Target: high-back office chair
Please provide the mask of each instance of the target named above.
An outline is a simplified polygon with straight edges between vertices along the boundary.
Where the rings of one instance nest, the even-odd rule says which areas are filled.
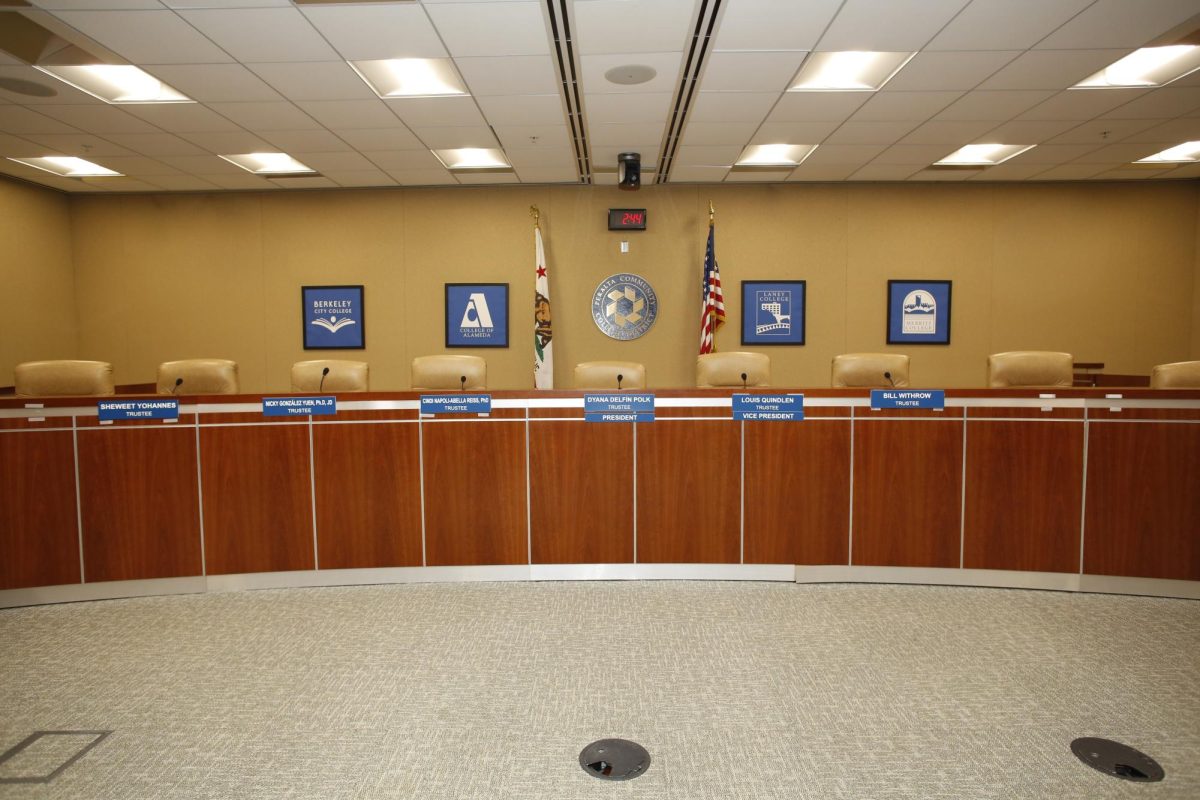
[[[486,390],[486,362],[482,357],[462,355],[438,355],[413,358],[411,374],[413,390]]]
[[[770,379],[770,358],[762,354],[746,352],[727,352],[699,355],[697,361],[697,387],[703,388],[722,387],[739,387],[768,386]]]
[[[911,384],[909,378],[910,356],[890,353],[853,353],[839,355],[833,358],[831,384],[834,388],[854,387],[859,388],[880,388],[907,387]]]
[[[237,394],[239,390],[238,369],[237,363],[231,360],[219,359],[187,359],[177,361],[165,362],[159,365],[157,375],[157,393],[162,394],[182,394],[189,395],[212,394]]]
[[[364,392],[369,390],[369,368],[367,362],[348,360],[325,359],[303,361],[294,363],[291,369],[291,391],[296,392]]]
[[[113,371],[110,363],[97,361],[73,360],[49,360],[22,363],[16,366],[14,375],[15,395],[27,397],[74,396],[106,396],[114,394]]]
[[[1200,361],[1186,361],[1158,365],[1153,368],[1151,376],[1150,387],[1158,389],[1167,388],[1200,388]]]
[[[1011,351],[988,356],[988,387],[993,388],[1026,387],[1071,387],[1073,383],[1073,355],[1068,353],[1040,351]]]
[[[636,362],[618,361],[592,361],[577,364],[574,370],[574,384],[576,389],[645,389],[645,365]]]

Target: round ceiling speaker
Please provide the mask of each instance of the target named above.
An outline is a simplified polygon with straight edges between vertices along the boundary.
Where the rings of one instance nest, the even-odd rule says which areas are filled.
[[[654,68],[644,65],[623,65],[605,71],[605,77],[609,82],[622,85],[634,85],[646,83],[656,77],[657,73]]]

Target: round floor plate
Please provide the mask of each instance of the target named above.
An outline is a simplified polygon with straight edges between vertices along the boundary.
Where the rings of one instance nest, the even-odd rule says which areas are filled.
[[[579,762],[584,771],[600,779],[616,781],[630,780],[641,775],[648,769],[651,759],[647,750],[636,742],[620,739],[602,739],[588,745],[580,753]]]
[[[1163,768],[1152,758],[1133,748],[1118,742],[1101,738],[1086,737],[1074,740],[1071,744],[1071,750],[1083,763],[1105,774],[1126,780],[1142,782],[1162,781],[1165,775]]]

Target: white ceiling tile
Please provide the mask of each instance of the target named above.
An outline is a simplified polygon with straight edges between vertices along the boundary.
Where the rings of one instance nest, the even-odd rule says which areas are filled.
[[[245,128],[256,131],[320,129],[320,125],[304,112],[290,102],[238,102],[236,103],[210,103],[209,108]]]
[[[1188,164],[1177,167],[1169,172],[1164,174],[1164,177],[1173,178],[1200,178],[1200,164]]]
[[[1037,44],[1037,48],[1060,48],[1064,49],[1093,47],[1136,48],[1146,45],[1147,41],[1196,15],[1200,10],[1194,0],[1098,0]]]
[[[871,92],[789,92],[782,96],[768,118],[772,122],[797,122],[830,121],[839,122],[848,118],[864,104],[874,96]]]
[[[593,170],[599,169],[604,170],[612,169],[614,175],[617,168],[619,154],[623,152],[635,152],[640,153],[643,173],[655,170],[659,157],[659,143],[656,141],[652,143],[632,144],[625,147],[599,146],[591,148],[591,161]],[[646,183],[645,178],[642,183]]]
[[[592,175],[592,184],[602,186],[616,186],[618,176],[615,171],[604,173],[596,173]],[[649,178],[643,175],[643,180],[649,184]]]
[[[671,169],[670,183],[714,183],[723,181],[729,171],[728,167],[720,166],[676,166]]]
[[[939,33],[928,46],[928,50],[985,50],[1028,49],[1095,0],[974,0]]]
[[[574,3],[575,21],[573,32],[579,52],[585,55],[611,53],[643,53],[684,51],[695,22],[696,0],[590,0]]]
[[[957,148],[953,146],[932,144],[897,144],[888,148],[873,159],[871,163],[875,165],[921,165],[926,166],[945,157]]]
[[[15,93],[0,87],[0,102],[12,102],[17,104],[37,106],[42,104],[59,105],[105,105],[102,101],[30,66],[19,64],[0,66],[0,77],[33,82],[53,92],[51,96],[41,97]]]
[[[175,12],[167,10],[147,11],[66,11],[55,14],[63,21],[135,64],[226,63],[235,60],[224,51],[178,16]]]
[[[327,171],[323,173],[329,179],[344,187],[378,187],[395,186],[398,182],[382,171],[373,169],[365,170],[341,170]]]
[[[914,57],[885,85],[888,91],[966,90],[973,88],[1020,55],[1020,51],[986,51],[982,52],[921,52]]]
[[[915,172],[920,171],[922,167],[915,165],[868,164],[853,173],[847,180],[856,181],[893,181],[904,180]]]
[[[739,0],[725,7],[717,34],[715,46],[716,50],[811,50],[841,4],[843,0],[806,0],[800,3],[793,0]]]
[[[264,131],[260,134],[262,138],[281,151],[292,154],[333,151],[346,148],[346,142],[331,132],[324,130],[299,130],[295,131]]]
[[[274,63],[253,64],[250,68],[275,89],[291,100],[344,100],[377,98],[376,94],[358,74],[344,61],[325,62],[306,62]]]
[[[977,174],[970,176],[967,180],[984,182],[993,181],[1026,180],[1038,174],[1046,169],[1045,165],[1031,164],[1022,164],[1010,161],[982,170]]]
[[[502,145],[506,150],[511,147],[530,147],[543,146],[566,149],[571,147],[571,139],[567,126],[492,126]]]
[[[1127,54],[1128,50],[1107,50],[1088,49],[1084,50],[1052,50],[1032,51],[1022,54],[977,87],[986,90],[1062,90],[1079,82]]]
[[[870,145],[881,144],[886,145],[894,143],[911,131],[918,123],[914,121],[910,122],[863,122],[854,121],[845,123],[826,139],[827,144],[865,144]]]
[[[851,119],[856,122],[887,121],[923,121],[932,117],[962,96],[963,92],[953,91],[931,91],[929,92],[878,92],[857,111]]]
[[[429,149],[475,148],[494,148],[499,146],[489,127],[485,126],[454,126],[450,127],[414,127],[413,131]]]
[[[725,177],[724,182],[729,183],[774,183],[786,181],[792,173],[792,170],[767,172],[759,172],[759,171],[747,172],[731,171]]]
[[[423,149],[424,145],[406,128],[397,124],[397,127],[380,129],[334,129],[334,133],[353,147],[361,151]]]
[[[390,172],[395,171],[430,170],[445,170],[441,163],[429,149],[420,150],[374,151],[368,151],[361,153],[379,168]]]
[[[911,132],[902,140],[902,144],[928,144],[961,146],[977,140],[979,136],[986,133],[994,127],[994,123],[989,121],[943,121],[935,120],[923,124]]]
[[[58,120],[35,111],[12,105],[0,106],[0,131],[12,134],[47,133],[80,133],[75,128]]]
[[[986,170],[950,170],[926,168],[909,176],[908,180],[924,182],[960,182],[965,181]]]
[[[39,105],[37,111],[79,129],[97,134],[118,133],[160,132],[155,126],[138,117],[126,112],[126,110],[105,104],[99,105],[71,105],[61,106]]]
[[[1145,93],[1148,90],[1134,89],[1111,89],[1109,90],[1083,90],[1063,91],[1020,115],[1021,120],[1088,120],[1111,110]]]
[[[607,94],[587,95],[585,102],[589,124],[608,123],[664,122],[668,116],[673,95],[667,93],[653,93],[649,94]],[[603,2],[607,0],[597,0]]]
[[[200,102],[231,102],[276,101],[283,99],[278,93],[244,66],[240,64],[172,64],[146,66],[146,70],[186,95]]]
[[[482,173],[460,172],[457,177],[459,183],[465,185],[513,184],[521,182],[515,173]]]
[[[576,161],[573,150],[568,147],[528,147],[510,148],[506,147],[504,151],[508,161],[513,166],[520,172],[524,169],[535,168],[543,168],[561,170],[568,170],[577,176],[576,169]]]
[[[175,176],[156,176],[152,181],[159,187],[168,191],[213,191],[219,189],[217,185],[198,177],[187,175],[179,175]]]
[[[398,98],[384,101],[401,120],[411,128],[420,127],[453,126],[480,126],[486,123],[475,102],[474,98],[461,96],[446,97]]]
[[[1104,115],[1106,118],[1123,119],[1148,119],[1177,117],[1200,108],[1200,87],[1167,87],[1154,90],[1125,104],[1121,105]]]
[[[455,59],[455,64],[472,94],[477,97],[503,95],[554,94],[558,91],[559,85],[553,62],[549,56],[466,57]]]
[[[182,174],[180,170],[161,161],[141,156],[113,156],[104,158],[103,166],[128,176],[141,178],[145,177],[178,175]]]
[[[56,153],[83,157],[94,156],[122,156],[135,155],[133,151],[107,139],[80,133],[74,134],[28,134],[21,138],[35,143],[43,150],[48,148]],[[33,155],[48,155],[53,153],[47,152],[33,153]],[[24,154],[6,152],[2,155],[22,155]],[[15,137],[5,137],[9,139],[15,139]]]
[[[200,156],[191,155],[169,156],[162,156],[159,160],[186,173],[212,175],[222,174],[235,175],[243,175],[247,174],[243,169],[212,154]]]
[[[664,125],[660,123],[593,123],[589,125],[588,134],[589,143],[594,146],[601,145],[621,146],[626,143],[652,141],[661,139],[664,132]]]
[[[1159,124],[1137,133],[1128,136],[1122,141],[1133,142],[1179,143],[1189,141],[1200,140],[1200,118],[1194,117],[1184,117]]]
[[[488,97],[477,97],[478,104],[490,124],[530,124],[563,123],[565,119],[561,98],[556,94],[550,95],[523,95]]]
[[[743,148],[736,145],[684,146],[677,148],[674,158],[674,164],[688,166],[730,166],[740,155]]]
[[[1155,154],[1162,148],[1154,144],[1140,143],[1119,143],[1110,145],[1102,146],[1078,157],[1073,163],[1085,164],[1090,163],[1096,163],[1112,165],[1124,165]]]
[[[309,167],[317,170],[323,174],[335,170],[343,171],[364,170],[372,170],[375,165],[362,155],[356,152],[348,151],[338,152],[315,152],[305,153],[302,160]]]
[[[861,163],[827,164],[810,164],[811,157],[794,170],[788,179],[789,182],[800,181],[841,181],[846,179],[861,167]]]
[[[241,128],[235,123],[200,104],[174,104],[152,105],[128,105],[127,110],[132,114],[168,132],[177,133],[193,133],[227,131],[237,131]]]
[[[106,138],[135,152],[150,156],[195,155],[202,155],[207,154],[205,150],[177,136],[166,133],[138,133],[136,134],[107,134]]]
[[[137,10],[141,9],[162,10],[165,4],[159,0],[103,0],[102,4],[94,0],[29,0],[33,6],[53,11],[64,10],[95,9],[99,7],[116,10]]]
[[[1075,159],[1097,149],[1097,145],[1060,145],[1048,144],[1035,147],[1011,159],[1011,163],[1053,165],[1061,164]]]
[[[822,51],[859,50],[902,52],[919,50],[966,5],[967,0],[847,0],[814,49]]]
[[[570,183],[574,184],[579,182],[578,176],[574,168],[566,167],[540,167],[532,166],[517,169],[517,175],[521,182],[529,184],[536,183]]]
[[[181,16],[240,61],[246,63],[270,62],[327,61],[336,60],[339,56],[296,8],[257,8],[251,9],[179,11]],[[187,59],[191,61],[201,61],[205,59]]]
[[[806,167],[810,165],[834,166],[851,165],[861,165],[867,163],[888,148],[883,145],[838,145],[822,144],[806,158],[801,167]]]
[[[1077,126],[1079,122],[1073,121],[1010,121],[997,126],[975,141],[979,143],[986,141],[995,143],[1016,144],[1041,144]]]
[[[297,103],[303,110],[327,127],[343,129],[366,128],[385,128],[395,126],[399,120],[382,100],[302,101]]]
[[[160,188],[149,182],[129,177],[94,177],[81,179],[84,183],[102,187],[108,191],[117,192],[156,192]]]
[[[291,7],[291,0],[159,0],[166,6],[177,9],[220,8],[251,8],[274,7]],[[113,0],[102,0],[107,4]]]
[[[937,118],[945,120],[990,120],[996,122],[1009,120],[1055,95],[1054,91],[974,91],[968,93],[938,113]]]
[[[715,52],[708,57],[700,85],[704,91],[773,91],[782,92],[788,88],[806,54],[802,52]]]
[[[1050,168],[1030,179],[1039,181],[1048,180],[1080,180],[1089,178],[1108,169],[1102,165],[1088,164],[1068,164]]]
[[[220,154],[236,154],[269,151],[271,148],[265,140],[246,131],[235,131],[233,132],[206,132],[180,133],[181,137],[211,153]]]
[[[442,185],[450,184],[457,185],[455,177],[444,169],[423,169],[419,170],[387,170],[390,176],[402,185],[419,186]]]
[[[691,145],[743,144],[748,141],[758,127],[755,122],[698,122],[689,118],[684,132],[683,141]]]
[[[678,85],[683,52],[666,52],[662,53],[632,53],[585,55],[581,57],[581,80],[584,91],[590,94],[674,92]],[[605,73],[614,68],[629,65],[649,66],[656,71],[655,77],[644,83],[632,85],[614,83],[605,78]]]
[[[548,54],[550,50],[549,38],[542,10],[544,4],[537,2],[494,2],[488,3],[469,2],[430,5],[425,8],[453,57],[524,55]]]
[[[15,157],[20,158],[42,157],[50,155],[73,155],[83,150],[77,139],[85,137],[54,137],[68,140],[49,145],[32,140],[0,133],[0,157],[7,158]],[[45,135],[34,134],[34,136],[44,139]],[[94,155],[103,155],[98,153]]]
[[[334,188],[338,185],[333,181],[323,176],[318,177],[270,178],[269,182],[283,189],[305,189]]]
[[[1097,119],[1084,122],[1050,140],[1054,144],[1084,144],[1103,145],[1121,142],[1127,137],[1149,129],[1165,120],[1115,120]]]
[[[758,122],[762,120],[781,96],[776,92],[760,93],[744,92],[707,92],[701,91],[693,102],[689,115],[689,119],[696,122]]]
[[[273,189],[278,188],[267,180],[258,176],[240,170],[238,174],[203,174],[196,176],[223,189],[237,190],[250,189]]]
[[[838,127],[840,123],[834,122],[815,122],[811,123],[795,122],[765,122],[753,136],[750,140],[750,144],[768,144],[777,143],[800,144],[813,144],[822,142],[827,137]]]
[[[446,50],[422,7],[414,3],[389,5],[339,5],[324,7],[307,6],[301,11],[345,60],[362,60],[408,58],[438,58],[446,56]]]

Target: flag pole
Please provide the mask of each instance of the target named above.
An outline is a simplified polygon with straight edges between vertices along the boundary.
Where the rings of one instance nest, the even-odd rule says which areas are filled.
[[[717,353],[716,337],[715,339],[716,330],[715,309],[711,308],[708,310],[709,324],[712,330],[712,352]],[[710,198],[709,205],[709,218],[710,230],[715,227],[715,208]]]

